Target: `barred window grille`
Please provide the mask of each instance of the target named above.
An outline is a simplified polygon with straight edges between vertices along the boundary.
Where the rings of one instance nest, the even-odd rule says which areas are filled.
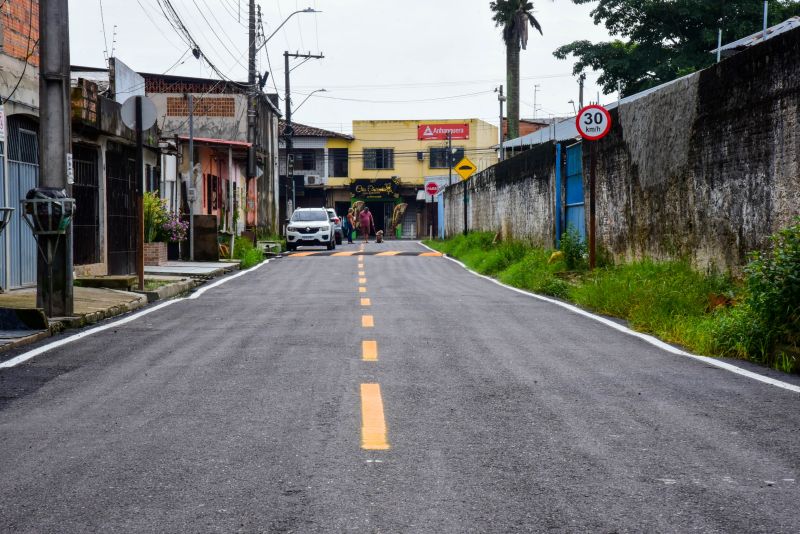
[[[364,149],[363,158],[363,168],[366,170],[377,170],[394,169],[394,150],[390,148],[373,148],[371,149]]]
[[[459,161],[464,158],[465,150],[463,147],[453,147],[453,152],[450,160],[450,164],[447,163],[447,155],[448,151],[447,147],[431,147],[429,160],[430,168],[441,168],[445,169],[454,167]]]

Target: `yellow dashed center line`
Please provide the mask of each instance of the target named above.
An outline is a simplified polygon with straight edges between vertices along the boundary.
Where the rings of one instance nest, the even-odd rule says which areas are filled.
[[[378,354],[377,341],[373,340],[363,340],[362,343],[362,361],[378,361]]]
[[[372,315],[363,315],[362,318],[362,327],[366,328],[370,328],[374,327],[374,319]]]
[[[361,285],[365,285],[367,283],[367,279],[364,277],[360,278],[359,279],[359,284]]]
[[[368,298],[361,298],[361,306],[367,306],[365,307],[371,306],[371,300]]]
[[[359,289],[359,293],[365,293],[367,292],[367,288],[362,286],[362,287],[357,288]]]
[[[358,272],[359,276],[365,276],[365,271],[362,270]]]
[[[382,398],[379,384],[371,383],[361,384],[362,422],[362,448],[366,450],[387,450],[390,448],[387,437],[387,429],[385,421]]]

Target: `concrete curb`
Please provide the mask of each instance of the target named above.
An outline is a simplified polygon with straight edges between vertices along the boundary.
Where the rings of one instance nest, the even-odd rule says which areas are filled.
[[[134,290],[133,292],[146,296],[148,304],[160,300],[165,300],[190,291],[195,287],[203,283],[195,279],[189,279],[180,281],[164,286],[160,287],[153,291],[142,291]]]

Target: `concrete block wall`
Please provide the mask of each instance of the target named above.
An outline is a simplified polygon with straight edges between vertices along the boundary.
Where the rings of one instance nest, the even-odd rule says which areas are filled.
[[[800,212],[800,60],[800,31],[795,30],[740,53],[719,64],[612,111],[615,124],[611,134],[598,143],[597,196],[598,244],[620,261],[648,257],[660,259],[685,258],[701,269],[739,270],[747,261],[749,251],[763,248],[769,235],[788,225]],[[589,151],[584,149],[584,178],[587,207]]]
[[[739,271],[748,259],[749,252],[765,247],[771,234],[790,224],[800,211],[800,30],[793,30],[740,53],[716,65],[611,110],[614,125],[610,134],[597,143],[597,244],[619,262],[647,257],[657,259],[687,259],[700,269]],[[539,146],[477,174],[467,184],[472,201],[468,208],[470,229],[502,231],[504,235],[552,247],[554,230],[553,204],[555,153],[552,143]],[[463,183],[448,188],[445,194],[446,235],[453,235],[463,231]],[[583,144],[584,189],[588,224],[590,150]]]
[[[468,225],[471,230],[501,232],[503,237],[525,240],[539,246],[552,247],[554,240],[554,221],[553,186],[555,174],[555,148],[553,144],[547,143],[493,166],[463,182],[448,187],[445,192],[446,235],[452,236],[463,231],[463,203],[464,187],[468,187]]]

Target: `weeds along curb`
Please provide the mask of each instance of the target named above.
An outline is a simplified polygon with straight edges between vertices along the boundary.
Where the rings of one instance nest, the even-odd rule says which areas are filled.
[[[503,283],[496,279],[476,272],[457,259],[444,254],[444,258],[457,264],[470,273],[514,292],[558,306],[577,314],[594,320],[625,334],[638,338],[656,347],[672,354],[688,358],[770,385],[796,393],[800,393],[800,386],[778,380],[753,372],[714,358],[690,353],[677,348],[653,336],[635,331],[627,327],[568,303],[520,289]],[[433,252],[439,252],[419,240],[418,244]]]

